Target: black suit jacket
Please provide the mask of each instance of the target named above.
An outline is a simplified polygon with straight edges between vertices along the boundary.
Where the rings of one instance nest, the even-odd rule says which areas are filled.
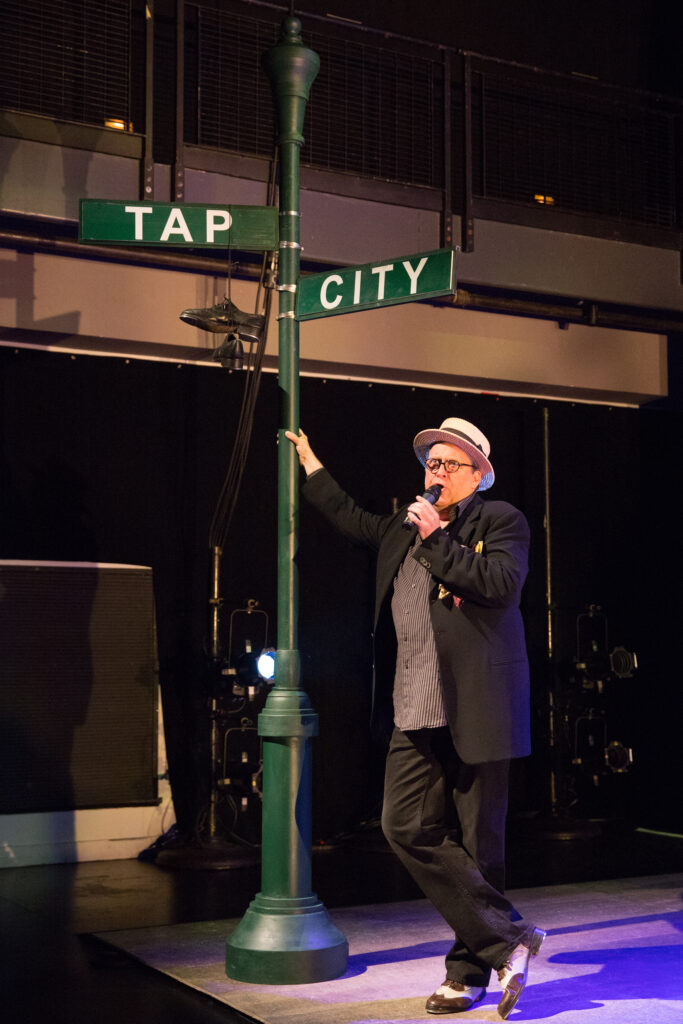
[[[457,753],[465,763],[474,763],[523,756],[529,753],[529,672],[519,601],[528,566],[529,528],[523,513],[504,501],[485,501],[476,493],[463,515],[446,529],[438,529],[414,549],[413,556],[431,573],[430,613],[438,655],[447,719]],[[374,649],[375,653],[373,716],[377,725],[393,718],[392,697],[396,652],[396,639],[391,610],[394,578],[414,539],[414,532],[402,529],[405,509],[391,516],[379,516],[360,509],[324,469],[307,478],[302,492],[342,534],[377,551]]]

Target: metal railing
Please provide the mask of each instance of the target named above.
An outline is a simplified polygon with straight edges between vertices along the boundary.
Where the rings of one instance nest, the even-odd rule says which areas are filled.
[[[2,30],[0,38],[0,102],[4,108],[85,124],[103,126],[108,123],[132,131],[133,115],[132,93],[133,79],[133,0],[4,0]]]
[[[564,229],[603,235],[610,224],[613,236],[657,238],[657,244],[678,247],[683,229],[681,155],[683,102],[518,65],[304,16],[307,42],[321,56],[321,69],[307,109],[302,164],[334,175],[374,182],[381,200],[381,186],[412,186],[417,206],[422,198],[443,211],[443,225],[450,224],[452,212],[462,214],[463,248],[472,248],[474,216],[556,226],[562,217],[578,218]],[[118,119],[127,131],[145,132],[143,192],[149,189],[154,160],[175,165],[176,198],[182,198],[183,146],[190,144],[243,156],[269,159],[273,150],[275,131],[270,87],[261,67],[262,56],[276,41],[282,9],[264,4],[178,0],[157,17],[154,60],[144,10],[155,11],[151,0],[6,0],[0,83],[3,107],[98,127]]]
[[[554,206],[568,211],[669,228],[680,226],[677,190],[677,140],[681,122],[682,104],[661,97],[608,87],[596,83],[515,66],[471,54],[466,72],[471,78],[473,115],[478,128],[474,141],[475,192],[483,198]]]

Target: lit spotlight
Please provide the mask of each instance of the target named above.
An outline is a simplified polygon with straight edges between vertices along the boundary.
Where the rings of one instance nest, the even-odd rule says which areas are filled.
[[[262,652],[257,661],[257,669],[262,679],[267,680],[273,679],[275,670],[275,651],[271,649],[267,649]]]

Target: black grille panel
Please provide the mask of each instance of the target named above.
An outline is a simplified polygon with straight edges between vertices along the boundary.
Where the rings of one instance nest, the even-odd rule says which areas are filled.
[[[128,124],[131,119],[129,94],[131,17],[129,0],[6,0],[3,6],[3,28],[0,46],[0,93],[3,106],[59,119],[100,126],[108,119],[117,118]]]
[[[316,166],[399,182],[438,187],[443,185],[443,79],[441,63],[400,52],[342,39],[312,34],[310,44],[321,57],[321,68],[312,90],[302,159]]]
[[[677,223],[675,167],[676,153],[676,116],[657,105],[657,101],[627,103],[624,96],[580,88],[555,87],[542,79],[528,85],[523,79],[484,71],[478,76],[482,127],[479,157],[481,163],[479,193],[484,198],[501,199],[516,203],[551,202],[557,209],[673,228]]]
[[[322,168],[409,183],[442,186],[442,76],[440,63],[331,35],[306,33],[306,43],[321,57],[321,67],[307,104],[302,161]],[[271,87],[260,62],[265,51],[277,43],[280,33],[279,24],[214,9],[196,7],[197,32],[187,36],[196,41],[197,57],[188,51],[186,67],[197,66],[197,115],[186,118],[186,127],[196,125],[187,138],[204,146],[224,148],[245,154],[272,155],[275,127]]]
[[[197,52],[196,127],[197,141],[202,146],[227,149],[243,154],[270,156],[273,151],[275,130],[270,86],[261,66],[261,59],[264,52],[276,43],[278,36],[278,25],[272,23],[203,8],[196,8],[196,42]]]
[[[591,232],[591,219],[609,221],[602,230],[623,224],[634,238],[670,231],[675,246],[681,227],[681,102],[522,67],[489,58],[451,52],[451,153],[453,209],[463,209],[466,156],[470,161],[473,198],[490,202],[483,214],[506,217],[501,204],[518,207],[510,217],[537,224],[540,204],[551,227],[553,213],[583,215],[580,230]],[[444,51],[436,46],[380,36],[319,19],[305,19],[304,42],[319,54],[322,62],[306,110],[302,162],[312,167],[397,184],[442,190],[444,186]],[[145,0],[6,0],[0,46],[0,103],[6,108],[99,127],[113,117],[142,132],[145,106]],[[263,55],[279,40],[281,12],[241,3],[237,0],[198,0],[185,4],[184,141],[247,156],[271,157],[277,131],[270,84],[262,66]],[[169,4],[155,22],[154,159],[171,164],[176,155],[175,8]],[[471,67],[471,153],[466,148],[463,75]]]

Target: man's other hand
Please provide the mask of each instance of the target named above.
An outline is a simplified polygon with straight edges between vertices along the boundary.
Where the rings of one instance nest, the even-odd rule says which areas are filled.
[[[298,435],[290,431],[285,431],[285,436],[295,447],[301,465],[304,469],[307,476],[324,467],[312,450],[309,443],[307,435],[300,429]]]

